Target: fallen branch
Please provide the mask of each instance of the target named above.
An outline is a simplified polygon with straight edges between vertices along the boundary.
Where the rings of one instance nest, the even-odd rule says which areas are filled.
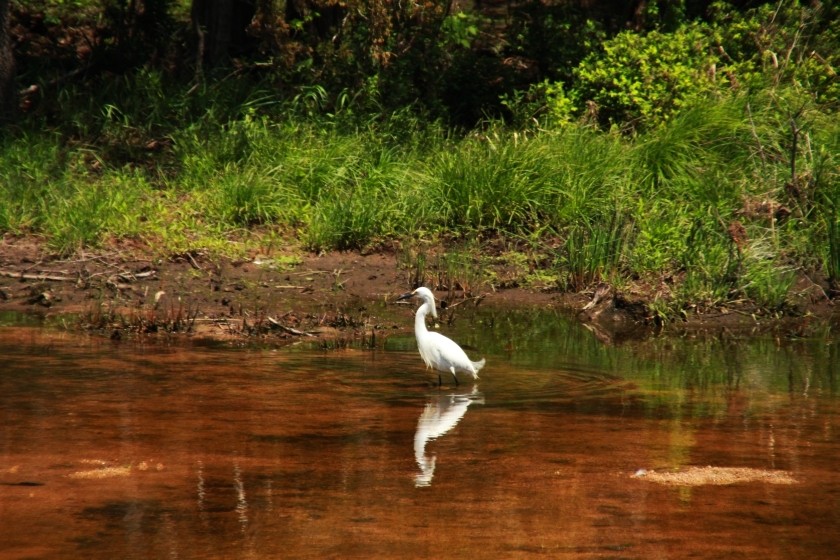
[[[192,267],[198,270],[203,270],[203,269],[197,262],[191,252],[187,252],[186,255],[188,258]]]
[[[301,271],[288,273],[287,276],[302,276],[318,274],[334,274],[334,271],[318,270],[308,270],[306,271]]]
[[[473,302],[477,307],[485,298],[487,294],[481,294],[477,296],[466,297],[456,303],[448,304],[444,308],[441,304],[441,309],[449,310],[468,302]]]
[[[127,282],[130,282],[134,280],[138,280],[152,277],[152,276],[156,275],[157,270],[147,270],[147,271],[136,273],[127,272],[119,273],[117,276],[121,279]]]
[[[38,280],[61,281],[75,282],[79,279],[77,277],[61,276],[48,273],[29,273],[1,270],[0,271],[0,276],[28,280]]]
[[[309,333],[283,325],[278,321],[268,316],[267,320],[272,326],[290,334],[300,336],[315,337],[310,333]]]

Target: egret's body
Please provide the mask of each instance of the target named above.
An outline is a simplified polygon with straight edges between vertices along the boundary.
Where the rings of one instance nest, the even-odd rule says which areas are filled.
[[[419,352],[427,367],[436,369],[439,373],[439,384],[443,384],[439,372],[450,372],[453,376],[456,385],[458,385],[457,372],[472,374],[473,379],[478,379],[478,371],[486,364],[484,359],[477,362],[471,361],[462,348],[456,343],[444,335],[433,331],[429,331],[426,325],[426,318],[430,313],[435,319],[437,316],[433,293],[425,287],[420,287],[413,292],[400,296],[400,300],[415,297],[421,299],[423,303],[418,309],[415,316],[415,333]]]

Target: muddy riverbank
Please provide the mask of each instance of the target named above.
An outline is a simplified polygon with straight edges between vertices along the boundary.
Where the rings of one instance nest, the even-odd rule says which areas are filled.
[[[411,328],[407,310],[388,304],[419,281],[436,288],[446,316],[478,306],[552,307],[576,317],[607,343],[662,333],[683,334],[745,335],[771,331],[783,336],[802,336],[838,323],[838,308],[819,284],[804,276],[796,285],[788,310],[771,314],[752,308],[748,302],[692,312],[664,322],[650,312],[648,304],[661,294],[662,287],[641,283],[618,288],[602,285],[580,293],[565,293],[539,286],[522,287],[514,271],[501,265],[490,273],[497,281],[462,287],[457,281],[447,285],[444,275],[430,267],[420,272],[393,249],[374,253],[342,252],[315,254],[300,251],[250,256],[246,259],[210,258],[199,252],[161,257],[129,244],[63,257],[51,253],[38,238],[6,236],[0,243],[0,311],[39,316],[70,329],[86,330],[115,338],[137,335],[161,335],[232,341],[262,340],[279,344],[303,339],[326,340],[361,338],[374,340],[377,332]]]

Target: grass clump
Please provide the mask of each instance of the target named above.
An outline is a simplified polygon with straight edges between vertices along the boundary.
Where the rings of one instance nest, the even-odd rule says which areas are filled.
[[[585,224],[570,228],[560,258],[559,267],[567,273],[564,289],[576,291],[582,290],[598,281],[609,279],[618,273],[628,240],[630,225],[624,216],[616,213],[609,221],[592,224]]]
[[[540,161],[538,147],[528,142],[521,145],[495,135],[496,137],[469,137],[454,146],[437,150],[432,156],[428,165],[428,183],[425,187],[426,196],[432,209],[430,217],[438,225],[458,231],[503,231],[512,232],[531,229],[538,223],[537,209],[544,194],[541,185]]]
[[[107,236],[129,237],[140,233],[144,216],[144,206],[142,198],[147,189],[143,177],[106,175],[93,181],[86,181],[84,176],[76,177],[59,184],[43,193],[40,202],[44,207],[41,227],[47,235],[51,246],[61,253],[67,254],[87,246],[96,246]]]

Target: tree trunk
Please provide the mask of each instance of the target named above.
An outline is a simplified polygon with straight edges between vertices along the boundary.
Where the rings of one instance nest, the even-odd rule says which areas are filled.
[[[231,57],[246,51],[251,41],[247,30],[256,12],[256,0],[193,0],[191,14],[193,26],[198,36],[198,61],[199,69],[204,65],[212,67],[225,64]]]
[[[15,94],[15,69],[14,60],[9,32],[10,8],[10,4],[11,0],[0,0],[0,120],[5,120],[11,117],[13,113]]]

